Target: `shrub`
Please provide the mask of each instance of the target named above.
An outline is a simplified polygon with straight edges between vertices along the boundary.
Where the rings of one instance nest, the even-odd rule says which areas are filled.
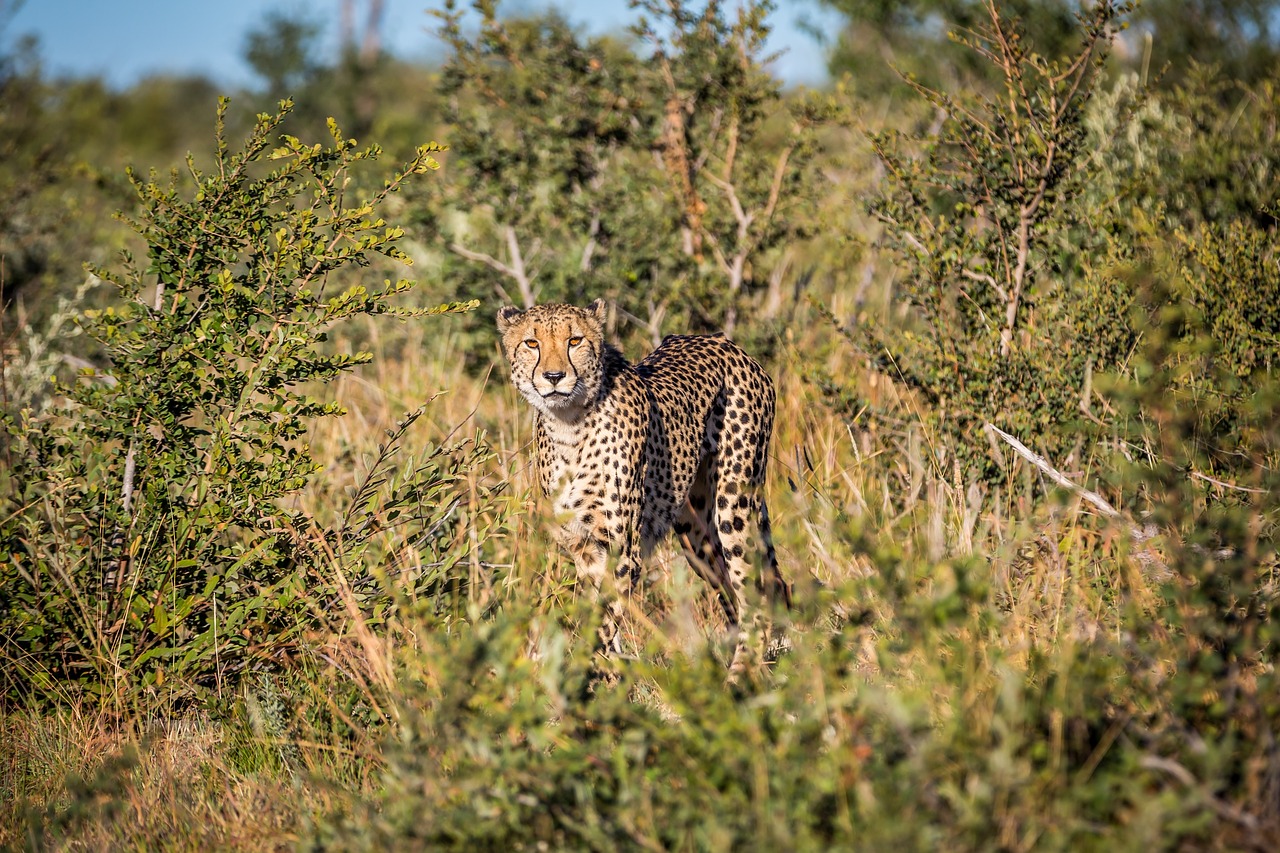
[[[656,343],[664,333],[664,320],[680,318],[686,327],[734,331],[741,312],[750,305],[776,315],[791,262],[790,245],[816,229],[822,182],[817,165],[822,129],[843,120],[838,99],[814,94],[787,100],[763,66],[770,2],[755,0],[733,15],[718,1],[696,11],[685,2],[636,2],[642,15],[632,28],[648,57],[612,38],[585,38],[558,15],[501,21],[492,0],[476,0],[481,26],[474,36],[463,29],[463,13],[452,0],[441,13],[441,36],[453,50],[443,74],[454,129],[445,202],[448,215],[435,217],[441,243],[454,257],[462,294],[494,294],[527,308],[537,301],[582,301],[604,293]]]
[[[145,268],[126,255],[120,271],[93,270],[119,290],[120,303],[84,315],[83,328],[109,358],[103,370],[86,369],[58,390],[66,400],[39,414],[23,411],[8,423],[13,461],[0,536],[0,635],[4,636],[5,696],[37,697],[57,683],[112,697],[130,697],[139,688],[180,698],[233,680],[247,669],[277,662],[346,581],[340,570],[382,525],[413,521],[431,533],[416,544],[425,550],[444,547],[454,484],[481,451],[459,447],[427,449],[388,487],[384,458],[340,522],[329,526],[297,508],[296,499],[317,469],[306,440],[310,421],[342,414],[341,405],[310,396],[315,387],[371,359],[370,353],[337,353],[325,348],[327,329],[361,315],[422,316],[467,310],[460,303],[412,313],[393,308],[392,299],[412,286],[408,279],[369,288],[344,272],[367,267],[376,255],[408,263],[394,243],[402,232],[376,216],[377,208],[405,183],[436,168],[437,145],[426,145],[376,191],[355,201],[357,169],[377,160],[378,146],[360,148],[331,124],[331,144],[306,144],[286,134],[271,148],[291,105],[260,116],[241,150],[232,152],[223,135],[225,99],[218,110],[217,152],[212,168],[202,170],[188,157],[188,180],[131,177],[141,208],[131,223],[148,247]],[[397,443],[415,414],[390,439]]]
[[[1275,416],[1280,387],[1272,366],[1278,350],[1273,337],[1263,344],[1256,336],[1275,325],[1271,319],[1240,327],[1236,311],[1251,304],[1265,311],[1274,302],[1229,299],[1243,289],[1274,290],[1275,271],[1258,268],[1275,237],[1244,221],[1225,229],[1203,229],[1174,258],[1198,257],[1204,266],[1154,265],[1132,274],[1149,318],[1130,375],[1108,382],[1108,396],[1123,414],[1123,436],[1132,460],[1112,460],[1113,482],[1148,526],[1145,561],[1161,580],[1158,610],[1139,620],[1126,656],[1143,709],[1130,734],[1144,750],[1144,763],[1190,793],[1203,822],[1216,821],[1226,835],[1226,848],[1262,844],[1280,827],[1280,751],[1274,735],[1280,728],[1280,692],[1275,667],[1280,641],[1273,615],[1278,595],[1277,531],[1280,527],[1280,433]],[[1228,297],[1231,305],[1219,303],[1211,292]]]
[[[955,585],[932,583],[940,568],[865,539],[877,575],[839,589],[835,599],[883,608],[903,629],[876,640],[874,666],[860,659],[860,626],[797,632],[794,645],[763,682],[735,691],[725,689],[723,666],[704,651],[627,664],[621,684],[585,694],[590,649],[544,627],[538,661],[527,656],[528,620],[517,607],[469,632],[433,634],[421,649],[400,655],[398,724],[384,738],[381,788],[320,822],[307,846],[316,849],[699,849],[942,849],[1123,847],[1204,837],[1195,791],[1179,792],[1141,763],[1142,751],[1117,737],[1131,719],[1133,702],[1122,658],[1109,640],[1048,642],[1031,650],[1025,664],[996,639],[1003,627],[978,564],[954,566]]]
[[[981,429],[989,421],[1028,441],[1034,435],[1040,451],[1062,463],[1077,441],[1076,413],[1089,396],[1089,373],[1115,368],[1133,342],[1126,324],[1130,295],[1086,275],[1088,250],[1099,243],[1091,235],[1107,224],[1089,221],[1097,206],[1087,198],[1093,169],[1085,109],[1126,6],[1101,1],[1080,16],[1080,45],[1062,61],[1043,58],[1024,39],[1018,23],[990,5],[988,22],[957,37],[999,71],[1000,84],[992,95],[948,94],[916,86],[938,112],[937,137],[922,135],[908,141],[893,132],[873,136],[873,145],[886,170],[885,186],[870,207],[885,228],[885,241],[903,261],[902,295],[911,310],[908,330],[857,329],[876,364],[921,397],[928,429],[963,467],[986,479],[997,476],[999,465],[987,452]]]

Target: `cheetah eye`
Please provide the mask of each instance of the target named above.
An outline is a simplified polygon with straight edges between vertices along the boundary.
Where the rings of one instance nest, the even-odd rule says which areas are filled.
[[[523,343],[531,349],[538,349],[540,343],[535,339],[526,339]]]
[[[574,336],[576,337],[571,337],[568,341],[569,346],[575,347],[581,344],[583,339],[581,336]]]

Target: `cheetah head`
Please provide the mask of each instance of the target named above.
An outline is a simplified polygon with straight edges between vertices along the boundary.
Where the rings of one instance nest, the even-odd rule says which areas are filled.
[[[548,416],[573,420],[596,400],[603,378],[603,362],[605,302],[598,299],[585,309],[563,304],[540,305],[523,312],[513,307],[503,307],[496,317],[504,352],[510,365],[513,384],[534,407]]]

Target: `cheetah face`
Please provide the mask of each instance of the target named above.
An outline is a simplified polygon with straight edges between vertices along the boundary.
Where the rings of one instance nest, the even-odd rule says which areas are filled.
[[[572,421],[597,398],[603,376],[603,327],[606,311],[603,300],[597,300],[585,309],[563,304],[541,305],[522,312],[512,306],[501,309],[496,317],[504,352],[510,365],[513,384],[534,407],[544,414]]]

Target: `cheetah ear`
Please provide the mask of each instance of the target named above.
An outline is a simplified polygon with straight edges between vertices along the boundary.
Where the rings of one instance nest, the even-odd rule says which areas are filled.
[[[589,305],[586,310],[595,316],[600,323],[604,325],[607,318],[607,306],[604,299],[598,298]]]
[[[497,325],[500,332],[504,332],[516,323],[518,319],[522,316],[523,312],[512,306],[505,306],[498,311],[497,316]]]

